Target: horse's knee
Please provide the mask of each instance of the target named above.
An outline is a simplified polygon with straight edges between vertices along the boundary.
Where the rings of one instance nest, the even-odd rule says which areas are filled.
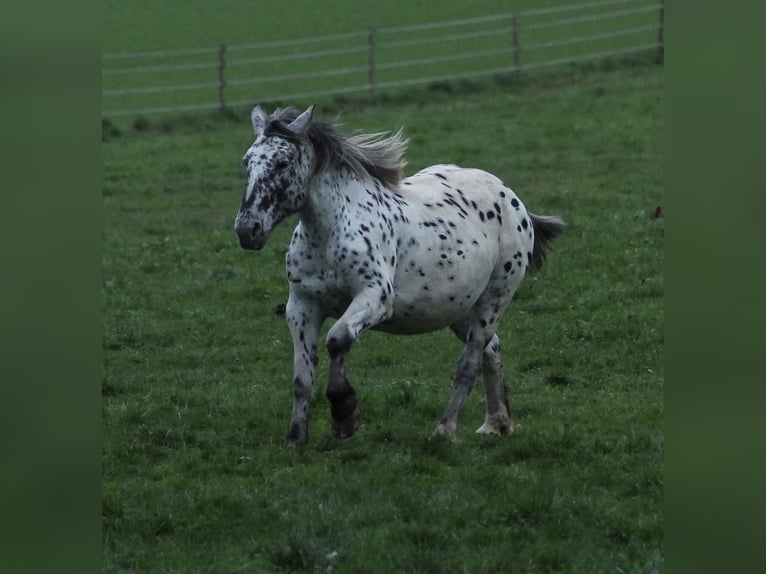
[[[329,355],[333,359],[340,355],[345,354],[350,350],[353,341],[353,337],[348,326],[338,321],[330,330],[328,333],[326,345]]]

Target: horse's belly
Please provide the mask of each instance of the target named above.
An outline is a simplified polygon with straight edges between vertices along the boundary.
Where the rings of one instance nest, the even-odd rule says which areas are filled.
[[[432,332],[440,330],[460,320],[466,312],[463,310],[455,309],[450,313],[444,313],[437,315],[407,314],[395,312],[391,319],[378,324],[372,329],[394,334],[419,334]]]
[[[375,329],[387,332],[402,334],[412,334],[432,332],[449,326],[463,318],[481,295],[487,282],[479,280],[470,286],[448,285],[444,282],[422,283],[418,282],[405,288],[395,289],[394,308],[392,318],[378,325]]]

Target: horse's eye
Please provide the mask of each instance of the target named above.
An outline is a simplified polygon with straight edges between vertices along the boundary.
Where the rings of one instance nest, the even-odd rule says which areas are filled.
[[[284,160],[278,160],[275,164],[275,169],[278,170],[282,170],[286,169],[289,165],[289,161],[282,159]]]

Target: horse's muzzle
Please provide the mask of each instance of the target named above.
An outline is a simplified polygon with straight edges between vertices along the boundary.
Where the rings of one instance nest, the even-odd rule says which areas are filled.
[[[258,250],[262,249],[266,241],[266,237],[263,232],[261,224],[259,223],[246,224],[238,219],[235,225],[235,230],[238,236],[241,248],[249,250]]]

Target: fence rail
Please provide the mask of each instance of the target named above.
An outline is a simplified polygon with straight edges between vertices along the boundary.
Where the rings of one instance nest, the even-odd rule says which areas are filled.
[[[372,96],[383,90],[444,81],[506,73],[522,73],[533,69],[654,51],[657,63],[664,63],[664,0],[603,0],[454,20],[381,28],[306,38],[200,48],[158,51],[106,53],[102,55],[102,115],[106,117],[234,108],[261,102],[292,100],[365,92]]]

